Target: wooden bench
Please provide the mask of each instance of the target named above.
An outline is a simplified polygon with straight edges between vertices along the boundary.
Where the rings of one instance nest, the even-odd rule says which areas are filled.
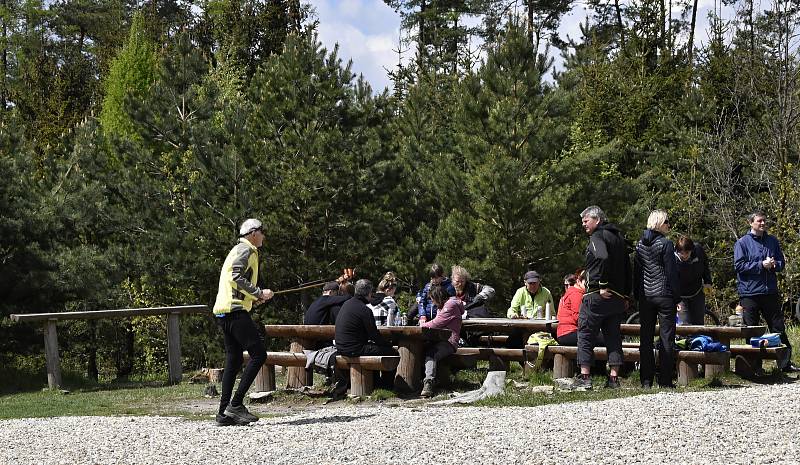
[[[439,362],[437,369],[437,378],[443,386],[449,384],[454,371],[465,369],[476,369],[478,359],[478,355],[453,353]]]
[[[697,364],[705,364],[705,379],[711,379],[723,372],[730,362],[730,352],[713,352],[679,351],[675,354],[678,367],[678,385],[687,386],[691,380],[697,378],[698,374]],[[568,378],[575,375],[575,361],[577,357],[577,346],[547,346],[544,357],[553,359],[554,363],[553,378]],[[623,348],[623,361],[632,362],[640,361],[640,352],[638,347],[627,344]],[[608,360],[608,355],[606,347],[594,347],[594,354],[596,360]],[[532,360],[537,357],[539,349],[537,345],[529,345],[524,349],[528,352],[527,359]]]
[[[372,356],[350,357],[339,355],[336,359],[335,368],[340,369],[348,369],[350,376],[350,393],[355,396],[368,396],[374,391],[374,371],[395,371],[400,361],[400,356]],[[256,391],[272,391],[276,390],[275,375],[275,366],[300,367],[305,368],[307,359],[305,353],[289,352],[268,352],[264,365],[259,372],[254,383]],[[250,358],[245,351],[245,359]]]
[[[395,326],[391,327],[379,327],[378,331],[386,339],[397,345],[400,359],[395,378],[395,389],[406,392],[413,392],[421,387],[421,375],[424,362],[424,347],[426,341],[443,341],[448,339],[450,335],[450,330],[413,326]],[[316,341],[329,341],[335,338],[335,325],[266,325],[265,330],[268,337],[283,338],[288,338],[290,342],[289,352],[302,353],[304,349],[314,346]],[[287,388],[297,388],[312,384],[311,373],[303,368],[297,367],[290,367],[287,374]]]
[[[479,337],[480,344],[489,347],[501,347],[505,345],[508,340],[509,336],[507,335],[484,335]]]
[[[784,345],[777,347],[764,347],[758,348],[747,345],[731,345],[730,350],[731,354],[734,358],[734,370],[737,375],[744,377],[752,377],[763,373],[763,360],[779,360],[786,356],[787,347]]]

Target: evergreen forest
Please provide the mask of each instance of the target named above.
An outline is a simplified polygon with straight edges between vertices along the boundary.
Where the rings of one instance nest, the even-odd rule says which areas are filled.
[[[408,308],[433,262],[464,265],[475,279],[498,290],[490,308],[502,316],[525,271],[537,270],[558,299],[563,275],[582,265],[587,240],[578,215],[588,205],[599,204],[634,244],[653,208],[668,210],[675,240],[681,233],[706,246],[715,282],[709,305],[725,317],[736,298],[732,254],[734,241],[749,229],[744,215],[756,208],[764,210],[788,260],[779,280],[788,314],[800,291],[800,108],[800,1],[717,0],[728,15],[710,15],[705,40],[696,40],[698,0],[586,0],[590,13],[576,38],[559,35],[559,26],[575,3],[569,0],[384,0],[402,18],[401,52],[388,89],[374,89],[335,48],[321,45],[314,8],[298,0],[0,0],[0,365],[44,371],[41,327],[10,322],[11,313],[56,312],[214,303],[221,264],[245,218],[261,218],[267,238],[261,253],[261,285],[276,290],[337,277],[345,266],[376,282],[385,271],[395,271],[402,282],[399,304]],[[166,371],[165,319],[146,317],[127,320],[68,321],[58,324],[64,366],[91,377],[119,378]],[[197,315],[181,319],[184,370],[223,365],[221,335],[209,316]],[[319,291],[280,295],[254,313],[260,323],[301,323],[303,310]]]

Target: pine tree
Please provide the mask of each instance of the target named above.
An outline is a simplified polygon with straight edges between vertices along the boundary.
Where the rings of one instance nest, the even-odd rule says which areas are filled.
[[[436,234],[451,263],[462,262],[476,275],[494,279],[493,284],[501,295],[509,295],[530,263],[541,271],[550,271],[549,254],[556,234],[551,225],[561,213],[560,187],[549,173],[566,141],[564,115],[551,96],[551,90],[541,77],[545,69],[539,65],[531,44],[523,27],[513,22],[507,25],[503,38],[476,72],[467,76],[458,94],[461,119],[457,119],[455,164],[461,174],[460,180],[464,187],[464,195],[458,208],[448,212]]]
[[[128,138],[135,137],[135,131],[132,122],[125,109],[126,98],[141,99],[147,90],[155,80],[157,65],[154,45],[149,38],[146,30],[144,16],[141,12],[137,12],[134,16],[126,44],[112,63],[108,76],[104,82],[105,92],[100,118],[101,126],[106,133],[117,137]]]

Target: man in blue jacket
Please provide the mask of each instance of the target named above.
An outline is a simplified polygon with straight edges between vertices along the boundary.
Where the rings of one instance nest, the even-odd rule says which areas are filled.
[[[737,275],[740,304],[744,309],[743,314],[744,323],[749,326],[757,326],[762,315],[770,331],[780,334],[781,340],[788,348],[786,357],[778,362],[779,368],[786,372],[799,371],[791,362],[792,347],[785,331],[785,322],[781,306],[776,273],[784,270],[785,260],[779,242],[775,237],[767,233],[767,217],[762,211],[756,211],[747,216],[751,229],[736,242],[734,249],[734,265]]]

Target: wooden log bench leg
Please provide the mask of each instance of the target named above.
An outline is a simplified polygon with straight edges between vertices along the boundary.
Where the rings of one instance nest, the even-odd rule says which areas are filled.
[[[359,364],[351,364],[349,369],[350,371],[351,395],[356,396],[368,396],[374,391],[374,372],[365,368]]]
[[[678,384],[682,386],[687,386],[693,379],[697,378],[698,374],[698,368],[696,362],[688,362],[681,359],[678,363]]]
[[[704,375],[705,379],[710,380],[714,379],[719,377],[729,370],[729,363],[721,365],[713,364],[706,364],[704,370]]]
[[[562,354],[555,354],[554,357],[553,379],[564,378],[570,378],[574,376],[575,372],[575,363],[573,360]]]
[[[290,366],[287,371],[287,378],[286,385],[287,389],[298,389],[307,386],[313,385],[313,371],[305,369],[305,366]],[[302,353],[305,347],[310,347],[309,341],[301,339],[291,340],[289,352]]]
[[[276,390],[276,386],[275,365],[271,365],[263,364],[254,381],[254,388],[256,392],[263,392],[274,391]]]

